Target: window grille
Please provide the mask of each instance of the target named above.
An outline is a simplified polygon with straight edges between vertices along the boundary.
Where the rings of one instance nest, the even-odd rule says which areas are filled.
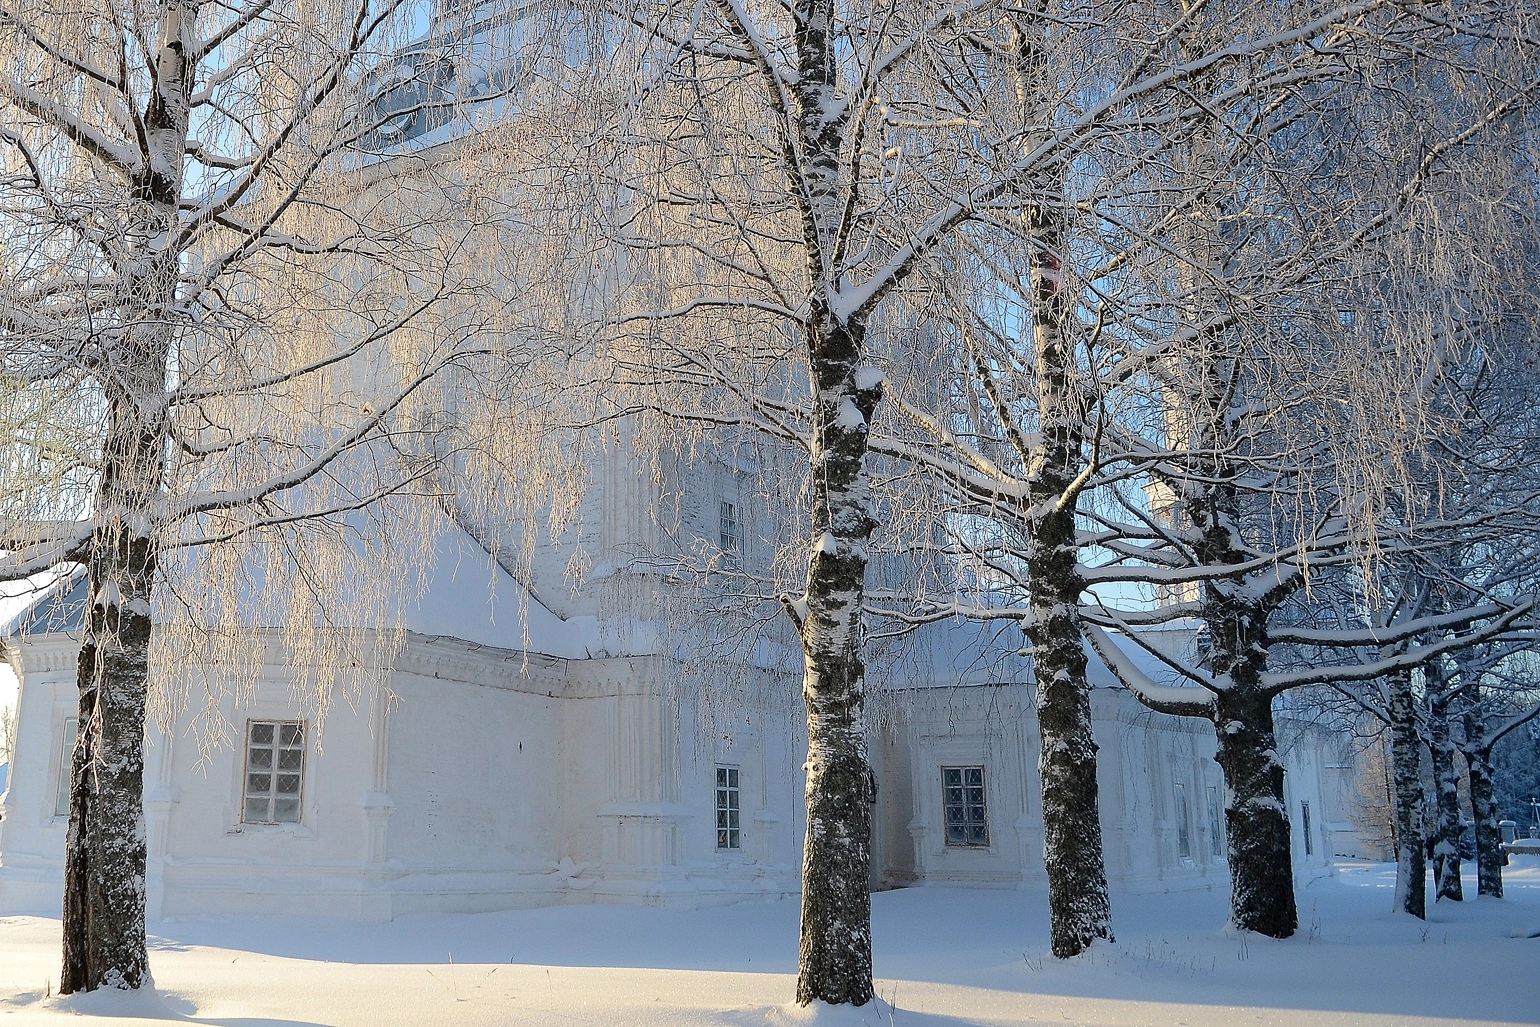
[[[949,846],[976,847],[988,847],[989,840],[983,766],[941,768],[942,778],[945,833],[945,844]]]
[[[67,718],[64,723],[62,734],[62,742],[59,761],[55,813],[59,816],[67,816],[69,812],[73,759],[73,753],[78,735],[78,718]]]
[[[302,783],[304,754],[304,723],[297,721],[248,721],[245,784],[242,822],[256,824],[297,823],[301,820]]]
[[[723,555],[723,561],[726,566],[734,567],[738,565],[741,552],[741,532],[735,503],[724,500],[719,503],[719,547]]]
[[[718,765],[715,769],[716,782],[715,799],[717,834],[717,848],[721,850],[735,850],[741,847],[740,815],[741,811],[739,779],[739,768]]]

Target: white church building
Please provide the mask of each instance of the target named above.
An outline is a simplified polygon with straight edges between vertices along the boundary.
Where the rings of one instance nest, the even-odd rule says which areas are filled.
[[[596,469],[573,541],[554,543],[516,577],[465,529],[443,540],[424,600],[406,618],[405,642],[373,695],[333,705],[322,725],[295,700],[307,674],[289,661],[276,631],[252,650],[262,662],[254,688],[215,698],[225,744],[211,746],[190,712],[149,725],[144,786],[150,917],[211,913],[312,914],[378,920],[416,911],[481,911],[566,902],[699,903],[797,892],[803,837],[805,734],[797,663],[761,640],[737,657],[745,673],[701,688],[697,653],[648,637],[647,589],[621,587],[635,542],[660,507],[677,511],[678,531],[748,569],[771,562],[772,514],[752,500],[754,467],[710,459],[657,478],[617,451]],[[872,888],[924,885],[1045,888],[1034,681],[1016,627],[1002,643],[974,624],[938,624],[923,631],[868,705],[869,745],[878,787],[874,820]],[[1148,713],[1093,656],[1090,667],[1107,867],[1114,887],[1133,890],[1227,888],[1221,783],[1211,724]],[[5,657],[20,681],[16,744],[0,808],[0,913],[60,909],[70,761],[78,707],[75,671],[84,588],[68,578],[0,628]],[[1324,874],[1353,831],[1345,814],[1347,768],[1329,734],[1283,715],[1279,727],[1298,875]],[[439,128],[403,93],[391,139],[427,146]],[[568,587],[574,545],[591,555],[583,588]],[[1191,632],[1171,632],[1170,646],[1191,645]]]
[[[200,745],[190,714],[149,728],[145,781],[149,914],[273,913],[383,919],[415,911],[479,911],[568,902],[696,903],[796,892],[805,818],[802,795],[805,736],[795,675],[768,679],[780,685],[710,691],[675,686],[690,653],[627,652],[603,632],[593,596],[561,589],[562,602],[541,601],[539,574],[518,582],[467,534],[451,534],[439,549],[431,584],[382,688],[364,702],[337,702],[319,726],[294,701],[296,673],[272,636],[254,691],[218,701],[229,742]],[[944,625],[913,646],[898,685],[884,688],[869,707],[871,757],[878,779],[872,886],[1045,887],[1030,661],[1012,653],[980,660],[986,640],[976,625]],[[1210,724],[1146,712],[1091,660],[1103,827],[1109,875],[1116,889],[1159,890],[1227,887],[1220,776]],[[77,717],[76,658],[83,586],[67,579],[1,628],[6,657],[20,680],[17,739],[0,818],[0,912],[56,911],[60,906],[69,758]],[[1284,714],[1279,723],[1298,876],[1330,873],[1332,853],[1352,842],[1342,799],[1350,767],[1335,758],[1334,738]],[[731,503],[724,499],[687,508],[693,518],[727,524]],[[593,534],[615,504],[597,495],[586,504]]]

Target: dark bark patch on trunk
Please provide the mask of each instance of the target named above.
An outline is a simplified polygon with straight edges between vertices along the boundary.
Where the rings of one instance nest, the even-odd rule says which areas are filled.
[[[1297,931],[1298,919],[1292,870],[1291,829],[1285,805],[1284,770],[1277,757],[1271,696],[1256,688],[1242,688],[1219,694],[1216,702],[1217,760],[1225,777],[1227,849],[1231,876],[1231,919],[1235,927],[1276,938],[1288,938]]]
[[[861,656],[866,547],[875,526],[865,463],[868,444],[867,426],[881,395],[880,382],[862,389],[858,372],[863,326],[858,322],[837,324],[820,308],[809,327],[809,354],[815,389],[815,441],[812,453],[813,545],[809,560],[804,615],[793,601],[786,603],[802,639],[805,662],[804,692],[809,730],[806,797],[808,818],[804,852],[797,1002],[864,1005],[873,997],[870,887],[872,772],[867,758],[864,717],[864,663]]]
[[[1397,844],[1397,881],[1395,899],[1396,910],[1426,920],[1426,868],[1423,825],[1423,793],[1420,770],[1421,740],[1417,727],[1416,708],[1410,672],[1404,671],[1390,675],[1387,682],[1388,688],[1392,770]]]
[[[66,844],[65,889],[63,913],[64,957],[59,991],[64,994],[101,988],[137,989],[150,982],[145,935],[146,846],[142,811],[144,738],[150,627],[147,581],[119,603],[101,602],[101,572],[113,583],[124,580],[116,568],[93,568],[92,607],[78,665],[80,690],[79,729],[71,764],[70,811]],[[149,549],[149,540],[137,540],[129,546],[131,561],[143,575],[148,557],[131,554]]]

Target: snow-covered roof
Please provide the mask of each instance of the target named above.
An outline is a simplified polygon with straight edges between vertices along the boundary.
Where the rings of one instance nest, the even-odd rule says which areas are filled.
[[[565,620],[557,616],[458,525],[451,525],[440,539],[429,572],[429,585],[421,600],[404,611],[404,625],[408,630],[429,636],[450,637],[474,643],[559,657],[581,659],[597,653],[600,647],[597,620],[592,617],[575,617]]]
[[[1201,623],[1195,619],[1167,623],[1156,628],[1143,628],[1138,633],[1143,645],[1120,632],[1107,631],[1108,636],[1127,660],[1142,674],[1157,685],[1179,687],[1198,687],[1150,652],[1151,647],[1190,666],[1196,666],[1201,662],[1200,641]],[[1097,686],[1120,687],[1118,680],[1102,659],[1086,644],[1089,659],[1088,674]]]
[[[890,661],[878,656],[873,660],[879,679],[890,679],[890,687],[947,686],[1030,680],[1030,662],[1020,654],[1024,641],[1018,623],[1008,620],[985,622],[960,619],[948,619],[925,625],[903,641]]]
[[[404,598],[400,616],[404,628],[422,635],[453,638],[471,643],[565,658],[585,658],[599,650],[597,623],[591,616],[563,620],[545,606],[460,527],[451,523],[440,537],[428,569],[426,590],[419,599]],[[83,627],[88,585],[83,571],[77,570],[44,586],[28,604],[0,625],[0,640],[61,633],[77,636]]]
[[[979,621],[952,619],[929,624],[913,633],[890,662],[885,675],[891,687],[945,687],[1033,681],[1035,676],[1023,633],[1015,620]],[[1178,687],[1190,684],[1142,645],[1121,634],[1109,633],[1115,645],[1139,671],[1158,685]],[[1192,663],[1196,662],[1198,627],[1196,622],[1183,622],[1142,633],[1152,647]],[[1092,688],[1122,688],[1116,676],[1088,644],[1083,643],[1087,657],[1087,677]]]
[[[595,616],[560,617],[543,603],[464,528],[450,520],[441,534],[427,569],[426,588],[420,598],[403,597],[399,623],[409,631],[425,636],[568,659],[614,655],[603,641]],[[978,622],[959,619],[937,622],[916,631],[886,663],[890,687],[973,685],[1032,681],[1032,661],[1022,653],[1025,639],[1015,621]],[[83,625],[87,593],[85,572],[77,570],[42,587],[31,602],[0,625],[0,640],[58,633],[78,635]],[[1140,645],[1122,634],[1108,633],[1127,659],[1153,683],[1175,686],[1186,684],[1173,670]],[[1145,634],[1155,648],[1191,662],[1196,660],[1197,624],[1184,622]],[[801,656],[761,639],[746,657],[751,665],[793,671]],[[1088,645],[1087,675],[1093,687],[1120,687],[1117,678]],[[655,651],[657,641],[638,623],[631,646],[632,654]]]
[[[86,575],[78,569],[68,574],[61,575],[41,584],[28,603],[0,624],[0,640],[25,636],[58,633],[77,634],[83,629],[87,589]]]

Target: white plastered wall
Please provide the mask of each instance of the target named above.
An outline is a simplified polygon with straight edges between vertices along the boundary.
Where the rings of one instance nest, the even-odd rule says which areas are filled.
[[[873,879],[875,888],[929,883],[1032,888],[1043,886],[1042,829],[1037,769],[1038,745],[1030,685],[1004,683],[910,689],[892,705],[892,717],[872,738],[879,783]],[[1205,721],[1152,714],[1119,687],[1092,689],[1093,727],[1098,743],[1098,778],[1104,847],[1109,881],[1130,892],[1228,888],[1222,808],[1224,789],[1211,725]],[[1332,871],[1329,847],[1323,844],[1322,766],[1331,740],[1322,728],[1289,721],[1280,724],[1295,868],[1300,882]],[[944,766],[983,766],[985,773],[990,839],[988,847],[947,846],[944,838],[940,772]],[[1312,852],[1305,853],[1302,802],[1311,804]],[[1186,846],[1183,852],[1177,785],[1186,796]],[[1210,800],[1220,804],[1217,832]]]
[[[258,685],[249,700],[223,702],[230,743],[199,749],[184,718],[169,734],[151,731],[145,772],[150,914],[261,912],[384,918],[419,910],[475,911],[574,901],[686,904],[796,891],[803,829],[802,725],[790,710],[743,701],[731,716],[703,714],[695,699],[660,686],[671,670],[654,657],[568,661],[439,638],[412,636],[391,680],[393,702],[337,703],[327,720],[321,749],[307,751],[302,822],[275,826],[241,824],[242,736],[247,719],[293,719],[290,673],[270,647]],[[1027,684],[914,689],[871,742],[879,786],[874,845],[874,887],[930,883],[1038,887],[1043,882],[1035,720]],[[1206,789],[1220,785],[1209,724],[1151,715],[1118,688],[1092,690],[1108,874],[1121,888],[1151,890],[1221,886],[1227,875],[1210,834]],[[16,648],[22,683],[17,751],[0,831],[0,910],[53,912],[59,906],[65,818],[55,812],[65,722],[75,712],[74,643],[43,637]],[[1316,726],[1280,724],[1296,863],[1302,880],[1330,870],[1322,785],[1326,734]],[[978,850],[944,845],[940,767],[985,767],[991,844]],[[739,767],[742,835],[739,850],[718,850],[714,831],[714,770],[719,764]],[[1179,856],[1173,797],[1176,782],[1187,788],[1190,858]],[[1312,806],[1312,854],[1304,855],[1301,802]]]
[[[67,817],[58,812],[59,773],[64,763],[65,721],[77,715],[76,662],[77,645],[69,638],[56,637],[25,648],[8,647],[7,656],[22,686],[18,695],[15,749],[12,755],[6,791],[0,800],[0,911],[58,913],[62,900],[62,861]]]

